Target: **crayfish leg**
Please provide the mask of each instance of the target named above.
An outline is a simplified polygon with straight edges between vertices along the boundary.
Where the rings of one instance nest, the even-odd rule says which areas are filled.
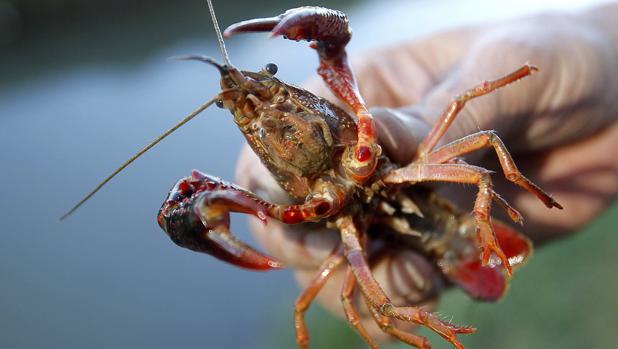
[[[280,262],[252,248],[236,238],[230,230],[230,212],[240,212],[254,214],[265,221],[264,206],[262,202],[249,195],[239,188],[224,182],[217,178],[194,171],[192,176],[179,180],[169,193],[158,214],[158,222],[160,226],[177,245],[199,252],[207,253],[219,259],[237,266],[254,270],[269,270],[283,267]]]
[[[391,171],[384,177],[383,182],[397,184],[409,183],[430,182],[434,181],[473,184],[478,186],[478,191],[474,206],[473,213],[475,218],[481,251],[481,259],[484,265],[488,264],[492,252],[498,257],[509,275],[511,275],[512,271],[507,257],[500,247],[496,239],[494,231],[491,224],[491,217],[490,212],[493,193],[491,178],[489,171],[482,168],[465,164],[426,164],[414,162],[408,166]]]
[[[431,131],[418,147],[415,160],[405,167],[393,171],[386,175],[385,183],[413,183],[434,181],[476,184],[479,189],[474,207],[474,213],[480,242],[482,266],[486,266],[489,262],[491,254],[494,253],[501,261],[508,274],[512,275],[511,262],[496,240],[496,235],[492,226],[490,215],[490,205],[492,199],[499,203],[516,223],[522,223],[522,216],[493,190],[489,174],[486,170],[468,165],[457,158],[462,155],[484,148],[492,148],[497,156],[505,176],[508,180],[535,195],[549,208],[555,207],[561,209],[561,205],[539,187],[525,177],[519,170],[504,144],[494,131],[481,131],[454,141],[434,150],[435,147],[455,118],[469,100],[482,96],[527,76],[538,70],[535,66],[526,65],[514,72],[496,80],[486,81],[456,97],[449,104]],[[484,296],[473,283],[468,286],[470,292],[480,298],[498,297],[505,291],[503,286]],[[495,279],[499,277],[488,271],[481,272],[478,266],[472,264],[459,272],[465,274],[467,269],[478,270],[478,277]],[[532,249],[525,243],[520,243],[521,248],[528,246],[528,252]],[[493,280],[497,285],[501,281]]]
[[[379,311],[370,303],[366,297],[363,297],[369,311],[380,330],[402,342],[420,349],[428,349],[431,347],[428,341],[425,337],[406,332],[396,327],[394,323],[393,319],[379,313]],[[342,291],[342,300],[348,321],[359,333],[368,345],[372,348],[377,348],[377,344],[370,336],[362,324],[352,301],[352,297],[356,288],[356,280],[352,268],[348,267],[344,281],[344,285]]]
[[[533,194],[549,208],[555,207],[561,209],[563,207],[558,203],[548,194],[524,176],[518,169],[512,157],[504,144],[495,131],[481,131],[456,140],[433,151],[426,156],[425,162],[437,164],[447,162],[452,159],[465,154],[484,148],[492,147],[497,155],[500,164],[505,176],[508,180]]]
[[[341,248],[323,262],[314,278],[296,300],[294,311],[294,324],[296,332],[296,341],[300,348],[304,349],[308,348],[309,336],[304,317],[306,312],[310,305],[337,268],[344,260],[342,248]]]
[[[348,266],[344,279],[341,294],[341,300],[346,318],[348,322],[358,333],[371,349],[377,349],[378,347],[377,343],[371,337],[362,323],[359,314],[355,307],[353,299],[356,283],[356,281],[352,269]],[[372,311],[372,307],[368,308]]]
[[[414,322],[430,329],[444,338],[454,346],[459,349],[464,349],[463,345],[458,341],[457,334],[468,334],[476,331],[473,328],[457,326],[442,320],[437,316],[419,307],[398,307],[393,304],[373,276],[363,252],[362,246],[360,242],[360,232],[354,224],[352,217],[348,216],[342,216],[337,221],[337,225],[340,231],[344,248],[344,254],[352,270],[360,288],[369,306],[374,308],[379,314],[404,321]],[[420,345],[427,345],[424,340]]]
[[[501,78],[491,81],[485,81],[457,96],[449,103],[436,123],[417,149],[416,158],[421,159],[425,157],[428,153],[432,151],[439,141],[444,135],[458,114],[469,100],[488,94],[500,88],[530,75],[538,70],[538,68],[527,64],[517,70]]]
[[[381,314],[378,310],[373,307],[367,302],[368,307],[370,312],[376,323],[382,331],[404,343],[408,344],[419,349],[427,349],[432,348],[427,338],[425,337],[404,331],[396,327],[394,321],[389,317]]]

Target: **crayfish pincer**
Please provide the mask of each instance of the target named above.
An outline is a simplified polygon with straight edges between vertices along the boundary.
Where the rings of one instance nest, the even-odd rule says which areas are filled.
[[[429,348],[427,338],[396,328],[393,319],[412,322],[431,329],[458,348],[463,348],[457,335],[473,333],[475,328],[455,325],[418,306],[395,306],[372,275],[365,246],[375,240],[383,240],[384,245],[395,242],[424,256],[440,270],[447,281],[460,287],[475,299],[493,301],[504,295],[513,268],[524,263],[532,250],[529,240],[508,226],[491,218],[490,210],[493,200],[505,209],[512,220],[522,222],[522,216],[494,191],[489,171],[466,163],[458,157],[485,148],[493,148],[506,178],[514,184],[533,194],[549,208],[561,206],[550,196],[520,173],[506,147],[494,131],[481,131],[438,147],[439,141],[467,102],[531,75],[538,68],[528,65],[495,80],[483,82],[454,98],[417,149],[411,162],[403,166],[396,164],[383,154],[377,140],[376,125],[359,92],[354,75],[348,63],[345,47],[352,37],[346,14],[338,11],[317,7],[299,7],[275,17],[248,20],[230,26],[224,32],[225,37],[248,32],[265,32],[294,41],[307,40],[319,56],[318,73],[345,108],[277,79],[277,67],[271,63],[259,72],[242,71],[233,66],[227,56],[212,7],[209,2],[224,59],[224,64],[207,57],[190,56],[183,59],[202,61],[216,68],[220,74],[221,91],[211,100],[143,150],[138,156],[212,103],[230,111],[237,126],[254,152],[294,203],[285,205],[268,202],[247,190],[197,171],[176,183],[159,211],[158,223],[176,244],[192,250],[207,253],[226,262],[248,269],[265,270],[282,267],[279,262],[236,239],[230,228],[230,213],[236,212],[254,215],[264,222],[271,219],[290,224],[321,222],[340,231],[340,245],[327,259],[307,289],[299,297],[295,311],[296,338],[300,347],[307,348],[309,335],[304,321],[304,312],[336,268],[347,268],[342,294],[343,306],[348,319],[359,318],[351,296],[358,289],[380,328],[398,340],[418,348]],[[479,187],[472,215],[458,210],[423,184],[429,182],[467,183]],[[370,347],[378,346],[359,321],[349,321]],[[120,168],[126,167],[137,155]]]

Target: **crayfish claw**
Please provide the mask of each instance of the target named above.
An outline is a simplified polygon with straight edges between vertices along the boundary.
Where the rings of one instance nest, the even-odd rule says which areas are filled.
[[[265,32],[270,31],[281,21],[280,16],[275,17],[261,18],[248,20],[236,23],[230,26],[224,30],[223,35],[226,39],[234,35],[239,33],[256,32]]]
[[[275,17],[253,19],[240,22],[232,25],[225,29],[223,36],[226,38],[238,33],[253,32],[263,32],[270,31],[272,36],[283,36],[288,39],[297,41],[304,40],[318,42],[315,46],[320,52],[321,57],[324,53],[326,59],[335,55],[340,55],[343,48],[351,39],[351,31],[348,24],[347,16],[342,12],[325,8],[312,6],[306,6],[288,10],[284,13]]]
[[[254,270],[266,270],[283,268],[283,265],[277,260],[256,250],[237,239],[234,235],[227,231],[210,230],[206,233],[206,237],[212,244],[210,251],[208,253],[228,263],[241,267]]]
[[[329,45],[344,45],[348,43],[351,37],[351,33],[346,15],[339,11],[318,7],[307,6],[289,10],[281,16],[280,22],[276,26],[271,32],[273,36],[283,35],[289,39],[298,41],[302,40],[323,42]]]
[[[259,217],[263,221],[267,220],[261,203],[242,189],[207,174],[194,170],[190,176],[179,180],[169,193],[159,212],[158,223],[176,245],[195,251],[209,254],[221,260],[240,267],[255,270],[266,270],[282,268],[282,264],[275,259],[256,250],[237,239],[230,230],[230,211],[250,213]]]

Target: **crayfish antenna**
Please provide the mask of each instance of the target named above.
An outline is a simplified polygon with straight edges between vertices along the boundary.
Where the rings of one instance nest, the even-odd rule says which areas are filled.
[[[218,98],[214,97],[187,116],[171,128],[166,131],[134,155],[100,183],[80,201],[68,211],[60,217],[60,220],[64,220],[72,214],[95,194],[114,177],[122,171],[138,158],[157,144],[162,140],[192,119],[200,113],[218,100]],[[232,66],[226,50],[211,0],[207,0],[209,9],[212,19],[217,38],[223,57],[226,66]],[[202,58],[198,58],[194,56],[188,57],[180,57],[180,59],[190,59],[206,61],[214,65],[221,70],[223,68],[211,59]]]
[[[218,42],[224,61],[225,65],[230,66],[231,66],[231,64],[222,36],[215,13],[211,0],[207,0],[209,11],[211,15],[214,27]]]
[[[169,135],[188,122],[218,100],[217,95],[210,100],[199,107],[194,111],[158,137],[143,148],[118,168],[110,175],[106,178],[72,208],[59,218],[60,220],[64,220],[73,213],[87,201],[114,177],[138,158],[157,144]]]

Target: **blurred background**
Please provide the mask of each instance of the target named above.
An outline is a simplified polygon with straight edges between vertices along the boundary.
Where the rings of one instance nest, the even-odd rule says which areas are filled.
[[[218,91],[218,73],[210,67],[199,63],[170,61],[169,56],[200,53],[220,59],[205,1],[158,1],[0,0],[0,183],[4,183],[0,201],[0,348],[294,348],[292,309],[298,291],[290,271],[254,273],[234,268],[205,255],[197,254],[174,246],[156,224],[155,215],[170,186],[194,167],[232,181],[236,156],[244,141],[227,114],[213,107],[144,156],[64,223],[57,218],[138,149]],[[478,333],[462,339],[467,348],[612,348],[618,341],[618,285],[616,274],[618,267],[618,204],[583,232],[538,250],[528,265],[516,275],[510,293],[498,304],[478,304],[459,291],[449,291],[440,303],[441,312],[480,329]],[[406,1],[312,1],[347,12],[355,32],[350,48],[351,56],[375,46],[415,38],[447,26],[500,20],[548,10],[573,11],[593,5],[598,1]],[[317,60],[304,44],[267,39],[265,35],[245,35],[227,41],[232,62],[243,69],[258,70],[270,61],[278,63],[280,79],[298,84],[314,74]],[[313,348],[364,348],[362,343],[346,324],[315,306],[308,313]],[[307,2],[271,0],[256,2],[214,1],[222,28],[241,19],[273,15]],[[233,228],[242,239],[252,242],[243,217],[234,217]],[[428,334],[435,348],[448,348],[444,341]]]

